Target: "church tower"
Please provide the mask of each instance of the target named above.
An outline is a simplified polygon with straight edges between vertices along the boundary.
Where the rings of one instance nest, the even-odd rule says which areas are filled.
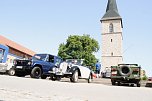
[[[102,28],[102,48],[101,46],[102,52],[102,58],[101,56],[102,60],[101,59],[102,63],[102,67],[103,71],[106,67],[109,67],[117,65],[123,63],[122,50],[122,42],[123,38],[122,33],[123,24],[122,23],[122,19],[118,12],[116,1],[117,0],[108,0],[107,9],[106,7],[106,12],[102,18],[101,20]]]

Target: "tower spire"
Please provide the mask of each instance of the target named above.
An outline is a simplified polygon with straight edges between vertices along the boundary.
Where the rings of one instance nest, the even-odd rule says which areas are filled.
[[[107,7],[106,12],[110,10],[116,10],[118,12],[116,1],[117,0],[108,0],[108,3]]]
[[[116,0],[108,0],[108,2],[105,15],[103,16],[101,20],[115,19],[119,19],[117,18],[121,19],[121,17],[118,12]]]
[[[117,3],[116,5],[116,0],[106,0],[108,1],[107,5],[106,12],[100,21],[101,21],[102,27],[102,35],[101,33],[102,37],[102,53],[101,58],[103,69],[102,68],[103,72],[106,68],[106,67],[117,66],[118,64],[122,64],[123,63],[123,59],[122,48],[123,50],[122,44],[123,40],[122,27],[123,29],[122,19],[118,12]]]

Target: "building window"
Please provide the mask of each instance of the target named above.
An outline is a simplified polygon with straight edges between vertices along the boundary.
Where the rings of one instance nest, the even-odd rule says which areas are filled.
[[[109,31],[110,33],[114,32],[113,24],[111,22],[109,26]]]
[[[113,41],[111,38],[111,43]]]

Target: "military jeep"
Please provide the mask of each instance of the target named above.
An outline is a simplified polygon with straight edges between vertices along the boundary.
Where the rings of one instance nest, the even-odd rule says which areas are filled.
[[[120,86],[122,84],[131,84],[129,85],[134,86],[135,83],[137,86],[138,87],[140,87],[140,73],[141,67],[137,65],[139,64],[118,64],[118,66],[111,66],[111,81],[112,85],[116,85],[117,82],[118,86]]]

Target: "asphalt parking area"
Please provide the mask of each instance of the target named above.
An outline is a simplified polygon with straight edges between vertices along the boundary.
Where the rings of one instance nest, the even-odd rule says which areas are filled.
[[[112,86],[111,81],[111,79],[109,78],[94,78],[92,82],[90,83],[93,84],[101,84],[105,85]],[[60,82],[70,82],[69,78],[62,78]],[[78,83],[87,83],[87,80],[83,79],[79,79]],[[146,81],[141,81],[141,87],[145,87],[146,83]],[[128,87],[128,86],[132,87],[136,87],[136,85],[132,86],[131,86],[127,84],[123,84],[120,86]],[[117,86],[117,85],[116,84],[116,86]]]
[[[112,86],[112,84],[111,84],[111,79],[110,78],[94,78],[93,81],[91,82],[91,84],[103,84],[104,85]],[[69,78],[62,78],[59,82],[68,82],[71,83]],[[84,79],[80,79],[78,80],[78,83],[88,83],[87,80]],[[141,81],[141,87],[145,87],[147,82],[146,81]],[[31,79],[29,75],[25,76],[25,78],[28,78]],[[127,87],[130,85],[124,84],[120,86],[127,86]],[[46,80],[50,80],[49,77]],[[135,85],[134,87],[136,87]],[[5,74],[4,74],[5,75]],[[21,77],[22,78],[22,77]],[[24,78],[24,77],[23,77]],[[45,79],[44,79],[45,80]],[[116,86],[117,86],[117,85]]]

